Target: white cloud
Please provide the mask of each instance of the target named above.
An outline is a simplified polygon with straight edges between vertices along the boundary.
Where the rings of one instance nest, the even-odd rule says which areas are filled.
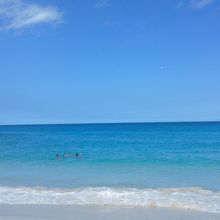
[[[62,17],[62,13],[56,8],[52,6],[42,6],[35,3],[31,3],[30,1],[22,0],[0,0],[0,30],[22,29],[25,28],[39,24],[45,23],[49,23],[51,24],[55,23],[60,22]]]
[[[215,1],[213,0],[191,0],[189,6],[192,8],[197,9],[201,9],[213,3]]]
[[[110,4],[110,0],[96,0],[95,7],[96,8],[104,8],[109,6]]]

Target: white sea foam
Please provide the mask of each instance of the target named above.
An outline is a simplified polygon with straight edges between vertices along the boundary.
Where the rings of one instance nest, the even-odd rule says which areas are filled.
[[[44,188],[34,187],[30,188],[24,187],[0,187],[0,204],[50,204],[63,205],[67,204],[84,205],[99,205],[122,206],[130,206],[153,207],[176,208],[187,209],[210,212],[220,213],[220,192],[215,192],[198,188],[172,188],[150,189],[119,188],[110,188],[106,187],[94,188],[57,189]]]

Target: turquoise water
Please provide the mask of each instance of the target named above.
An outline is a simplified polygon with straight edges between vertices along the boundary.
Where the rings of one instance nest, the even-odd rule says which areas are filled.
[[[44,125],[22,126],[0,126],[0,204],[53,204],[62,205],[67,204],[90,205],[142,206],[147,207],[171,207],[209,212],[220,212],[220,123],[154,123],[132,124],[101,124],[79,125]],[[66,157],[56,158],[57,154],[61,155],[74,154],[78,153],[80,157]]]
[[[201,187],[213,190],[220,190],[220,123],[144,123],[142,124],[101,124],[79,125],[48,125],[14,126],[0,126],[0,185],[11,186],[35,186],[58,187],[66,187],[70,188],[74,187],[91,186],[95,187],[99,186],[130,187],[144,188],[171,187]],[[63,154],[66,152],[81,154],[80,158],[66,158],[57,159],[55,154]]]

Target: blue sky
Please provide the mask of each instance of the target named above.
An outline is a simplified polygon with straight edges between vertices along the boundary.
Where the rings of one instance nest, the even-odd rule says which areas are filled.
[[[0,124],[59,123],[112,122],[185,121],[220,120],[220,2],[216,0],[138,0],[134,1],[124,0],[9,0],[0,0]]]

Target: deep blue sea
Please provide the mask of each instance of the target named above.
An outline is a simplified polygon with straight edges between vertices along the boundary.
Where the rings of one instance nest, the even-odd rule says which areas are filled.
[[[189,201],[193,201],[191,196],[194,192],[195,203],[196,210],[207,210],[200,204],[198,209],[198,201],[215,200],[210,206],[207,211],[220,211],[220,123],[216,122],[199,123],[150,123],[104,124],[58,125],[0,126],[0,203],[33,203],[39,199],[39,203],[53,203],[73,204],[108,204],[133,205],[144,204],[149,205],[151,200],[164,208],[163,201],[171,201],[179,202],[181,207],[187,207]],[[33,201],[30,199],[36,194],[40,196]],[[50,201],[49,196],[54,195]],[[21,192],[16,196],[17,191]],[[78,152],[78,157],[74,156]]]

